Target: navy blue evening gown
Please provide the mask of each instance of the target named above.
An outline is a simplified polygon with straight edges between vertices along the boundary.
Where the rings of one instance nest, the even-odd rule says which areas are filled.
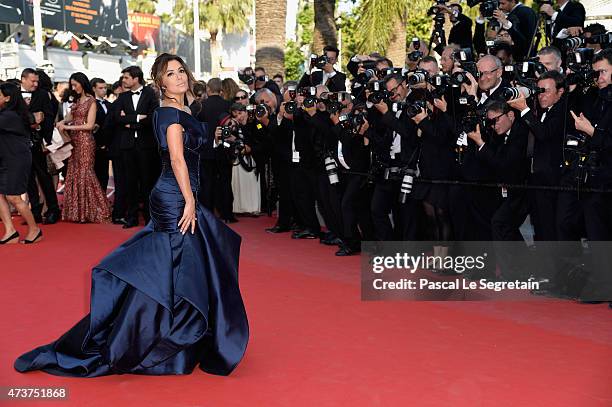
[[[238,263],[241,237],[198,204],[196,208],[197,221],[195,235],[190,231],[183,235],[176,226],[183,213],[184,200],[170,164],[166,133],[168,126],[178,122],[184,129],[184,153],[194,194],[201,183],[213,180],[199,180],[199,155],[213,146],[205,126],[187,113],[171,107],[159,107],[154,114],[154,131],[160,147],[163,167],[162,172],[150,196],[151,223],[105,258],[92,271],[90,313],[56,341],[28,352],[16,360],[14,368],[20,372],[39,370],[62,376],[91,377],[122,373],[158,375],[189,374],[197,365],[210,374],[229,375],[245,354],[249,333],[248,323],[238,284]]]

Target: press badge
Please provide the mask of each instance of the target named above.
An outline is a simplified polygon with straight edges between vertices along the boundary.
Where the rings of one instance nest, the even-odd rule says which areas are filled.
[[[292,162],[295,163],[299,163],[300,161],[300,156],[299,151],[293,151]]]

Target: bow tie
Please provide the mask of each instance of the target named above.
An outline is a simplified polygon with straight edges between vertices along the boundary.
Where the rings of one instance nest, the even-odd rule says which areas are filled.
[[[137,91],[133,91],[131,92],[133,96],[134,95],[139,95],[141,94],[141,90]]]

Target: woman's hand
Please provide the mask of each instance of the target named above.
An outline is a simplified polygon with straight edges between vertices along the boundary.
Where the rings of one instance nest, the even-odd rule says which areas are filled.
[[[182,216],[178,224],[181,233],[184,235],[189,229],[191,226],[191,233],[193,234],[195,231],[195,226],[197,220],[195,210],[195,200],[196,199],[192,198],[186,201]]]

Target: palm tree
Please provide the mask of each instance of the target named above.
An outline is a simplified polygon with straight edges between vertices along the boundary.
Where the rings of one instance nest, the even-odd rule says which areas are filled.
[[[210,46],[212,66],[211,71],[213,77],[218,76],[221,69],[221,62],[219,46],[217,38],[219,33],[237,33],[245,31],[249,25],[249,17],[252,12],[252,0],[206,0],[200,5],[199,14],[201,28],[207,30],[210,35]],[[191,1],[181,0],[176,0],[174,11],[171,21],[182,25],[188,33],[193,33],[193,9]]]
[[[329,45],[337,46],[338,41],[335,20],[335,10],[336,0],[314,0],[314,14],[315,22],[313,52],[320,54],[324,46]]]
[[[360,53],[369,53],[375,51],[383,53],[392,60],[395,66],[404,66],[406,55],[406,26],[411,21],[411,17],[423,16],[432,4],[431,0],[364,0],[360,9],[357,24],[357,48]]]
[[[256,65],[264,67],[270,75],[284,72],[284,48],[286,43],[285,26],[287,7],[286,0],[257,0],[255,13],[256,21]]]

